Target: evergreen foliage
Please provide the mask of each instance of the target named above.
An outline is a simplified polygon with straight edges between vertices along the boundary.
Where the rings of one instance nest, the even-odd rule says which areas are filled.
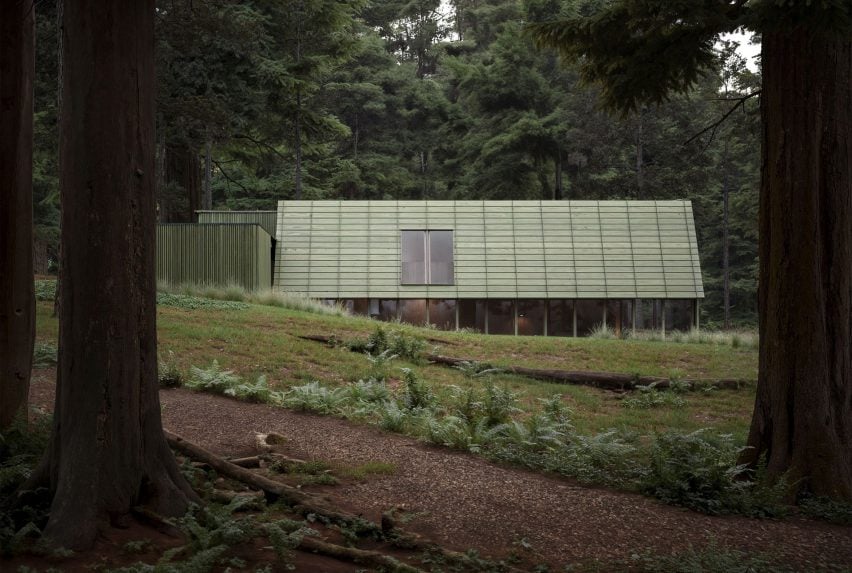
[[[160,220],[187,220],[190,205],[201,206],[186,186],[200,185],[204,160],[210,148],[213,209],[273,209],[276,200],[295,198],[298,170],[304,199],[692,199],[708,297],[702,307],[704,324],[723,323],[723,188],[729,192],[730,295],[732,323],[747,325],[756,322],[756,266],[759,115],[757,97],[744,102],[733,120],[686,143],[729,108],[732,100],[754,92],[760,81],[728,44],[715,44],[708,22],[733,27],[740,22],[726,3],[616,2],[611,4],[628,15],[671,23],[640,47],[611,12],[570,30],[597,49],[612,51],[612,65],[625,70],[622,86],[589,87],[581,80],[597,78],[587,59],[561,63],[557,52],[537,49],[527,28],[548,39],[549,23],[591,14],[604,3],[572,0],[464,0],[424,2],[305,0],[292,7],[264,0],[235,3],[220,0],[162,1],[157,13],[158,113],[161,178],[159,192]],[[55,263],[58,217],[56,164],[57,26],[50,6],[38,18],[39,73],[36,88],[36,225],[49,247],[46,256]],[[612,117],[601,109],[624,89],[638,95],[618,106],[637,111],[632,117]],[[700,24],[674,25],[674,15],[687,8],[700,12]],[[664,57],[650,73],[637,74],[635,62]],[[664,86],[689,92],[664,99],[651,94]],[[759,11],[756,6],[749,17],[769,18],[770,1]],[[830,2],[836,19],[843,22],[843,3]]]

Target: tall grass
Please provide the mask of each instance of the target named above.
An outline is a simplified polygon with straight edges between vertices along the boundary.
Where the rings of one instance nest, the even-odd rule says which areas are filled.
[[[666,332],[664,336],[661,330],[633,330],[625,331],[624,337],[633,340],[701,344],[707,344],[723,346],[729,346],[733,348],[746,348],[750,349],[757,348],[759,340],[758,332],[745,330],[731,331],[719,331],[692,329],[688,331],[676,331]]]
[[[316,299],[293,293],[278,292],[272,289],[266,289],[255,291],[248,290],[241,286],[232,284],[223,286],[183,283],[177,285],[158,281],[158,291],[161,292],[209,299],[242,302],[253,304],[278,307],[291,310],[338,316],[346,316],[350,313],[344,307],[338,304],[327,304]]]

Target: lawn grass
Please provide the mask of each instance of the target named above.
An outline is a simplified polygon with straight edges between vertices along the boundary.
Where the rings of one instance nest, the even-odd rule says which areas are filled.
[[[680,378],[734,378],[754,380],[757,374],[757,351],[753,348],[734,348],[723,345],[631,340],[613,340],[496,336],[438,331],[397,324],[387,324],[360,317],[326,315],[269,306],[247,305],[240,309],[188,308],[161,305],[158,309],[158,332],[160,353],[172,352],[177,366],[187,372],[191,365],[206,367],[215,359],[223,367],[249,379],[264,374],[273,388],[284,389],[318,379],[324,385],[338,386],[366,377],[370,365],[364,355],[297,338],[307,334],[332,334],[343,340],[368,337],[379,325],[428,340],[428,351],[487,362],[497,366],[513,364],[539,368],[606,371]],[[685,408],[628,409],[621,405],[621,395],[591,388],[536,381],[514,375],[498,374],[491,377],[494,382],[521,394],[521,406],[527,411],[536,410],[539,400],[560,393],[573,412],[572,421],[580,432],[592,434],[616,427],[646,435],[667,430],[691,431],[705,426],[730,434],[743,443],[754,400],[754,388],[689,393]],[[441,392],[452,386],[482,385],[482,379],[468,378],[457,370],[433,364],[396,360],[389,365],[390,380],[401,378],[400,367],[410,368]],[[38,302],[37,338],[41,342],[55,342],[58,329],[50,301]]]

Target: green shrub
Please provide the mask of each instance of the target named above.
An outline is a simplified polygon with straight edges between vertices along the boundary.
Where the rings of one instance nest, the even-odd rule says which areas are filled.
[[[158,356],[158,379],[160,387],[180,387],[183,383],[184,375],[176,361],[174,352],[169,350],[165,358],[161,355]]]
[[[36,342],[34,346],[33,355],[33,367],[38,368],[48,368],[56,365],[57,363],[58,350],[56,346],[48,342]]]
[[[635,554],[623,567],[614,569],[621,571],[637,571],[641,573],[793,573],[796,569],[779,563],[775,560],[768,556],[721,547],[712,543],[705,548],[697,549],[691,547],[687,550],[676,555],[660,556]]]
[[[367,359],[370,363],[370,369],[368,375],[369,378],[382,381],[386,380],[387,376],[387,365],[399,356],[393,353],[391,349],[387,349],[377,354],[365,353]]]
[[[274,391],[269,388],[266,375],[259,375],[253,383],[238,383],[224,390],[225,395],[249,402],[264,403],[277,405],[283,403],[284,395],[282,392]]]
[[[55,280],[36,280],[34,283],[34,287],[35,299],[38,301],[48,301],[53,302],[55,298],[55,293],[57,281]]]
[[[305,385],[293,387],[282,396],[281,403],[285,406],[298,410],[315,412],[323,414],[337,414],[348,401],[347,391],[342,388],[328,388],[320,385],[316,380]]]
[[[425,341],[415,336],[409,335],[401,331],[393,331],[389,333],[380,325],[370,335],[366,341],[356,340],[348,344],[350,350],[357,352],[366,352],[372,356],[376,356],[386,352],[392,355],[413,361],[418,361],[426,345]]]
[[[657,383],[653,383],[649,385],[636,385],[636,393],[623,399],[622,406],[631,409],[646,409],[664,407],[681,408],[686,406],[686,400],[679,395],[684,386],[675,381],[674,384],[677,390],[660,390],[656,389]]]
[[[808,495],[804,495],[797,501],[801,514],[814,518],[821,519],[840,525],[852,525],[852,504],[825,497]]]
[[[209,310],[243,310],[249,308],[248,304],[241,302],[226,300],[217,300],[180,294],[165,293],[161,292],[157,294],[157,302],[158,306],[162,306],[178,308],[188,310],[196,310],[200,309]]]
[[[349,400],[357,404],[382,403],[392,400],[391,392],[383,380],[378,380],[374,378],[370,378],[367,380],[360,380],[354,383],[349,384],[346,388]]]
[[[477,421],[472,422],[461,417],[449,415],[439,419],[434,416],[429,416],[425,423],[425,439],[434,444],[469,451],[477,454],[505,432],[507,425],[490,426],[485,418],[481,418]]]
[[[784,510],[781,501],[788,485],[782,480],[771,486],[767,485],[762,471],[752,475],[744,465],[737,465],[736,461],[741,449],[735,445],[732,436],[725,434],[712,434],[704,428],[688,434],[670,432],[658,435],[651,449],[651,457],[649,470],[641,485],[642,491],[668,503],[685,506],[709,514],[730,513],[740,513],[757,516],[773,516],[782,514]]]
[[[429,409],[435,404],[436,398],[430,386],[424,381],[418,378],[412,369],[402,368],[403,376],[403,381],[405,385],[405,389],[402,396],[402,404],[407,410]]]
[[[208,368],[204,369],[192,365],[190,371],[190,375],[185,384],[188,388],[207,391],[217,394],[224,394],[226,390],[240,383],[241,378],[230,370],[222,370],[218,363],[218,361],[214,359],[212,363]]]

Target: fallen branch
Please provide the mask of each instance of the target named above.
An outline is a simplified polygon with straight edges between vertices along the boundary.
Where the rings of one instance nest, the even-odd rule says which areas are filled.
[[[255,489],[262,490],[270,501],[283,500],[292,505],[296,510],[304,515],[315,514],[333,521],[361,526],[365,521],[359,516],[340,512],[324,503],[316,496],[280,482],[268,478],[227,461],[165,429],[164,434],[171,447],[192,459],[205,463],[222,475],[242,482]]]
[[[330,507],[316,496],[260,475],[234,464],[183,438],[164,429],[164,434],[170,446],[191,459],[205,463],[222,475],[242,482],[265,493],[272,501],[281,499],[290,503],[294,511],[304,516],[315,515],[334,522],[352,526],[360,531],[372,531],[383,535],[394,544],[408,549],[430,551],[438,553],[447,559],[467,563],[471,562],[471,558],[465,554],[446,549],[416,534],[398,530],[393,515],[394,510],[383,517],[382,527],[360,516],[341,511]],[[303,541],[311,539],[307,544],[301,543],[305,548],[319,552],[344,550],[340,555],[348,559],[370,559],[379,556],[391,558],[380,553],[344,548],[325,543],[306,536]],[[410,567],[407,569],[394,569],[400,571],[419,572],[419,570],[400,563],[394,560],[395,566]],[[520,573],[520,570],[509,567],[504,570],[510,573]],[[365,564],[380,564],[368,560]],[[389,561],[383,561],[380,565],[389,565]],[[330,552],[325,555],[334,556]]]
[[[406,564],[391,556],[374,550],[365,550],[328,543],[313,537],[306,536],[299,542],[298,549],[310,551],[338,559],[354,562],[363,565],[379,568],[387,568],[392,571],[404,573],[426,573],[422,570]]]
[[[625,391],[634,390],[639,386],[645,386],[654,384],[656,388],[665,389],[671,387],[671,380],[667,378],[605,372],[571,371],[555,369],[538,369],[519,366],[494,366],[507,373],[515,374],[541,380],[568,384],[589,386],[612,391]],[[726,389],[737,389],[748,385],[749,381],[734,379],[687,379],[680,382],[688,388],[692,389],[710,386]],[[476,362],[476,360],[464,358],[457,358],[434,354],[423,354],[424,358],[431,362],[455,367],[467,363]],[[333,343],[336,338],[322,335],[305,335],[298,338],[329,344]]]

